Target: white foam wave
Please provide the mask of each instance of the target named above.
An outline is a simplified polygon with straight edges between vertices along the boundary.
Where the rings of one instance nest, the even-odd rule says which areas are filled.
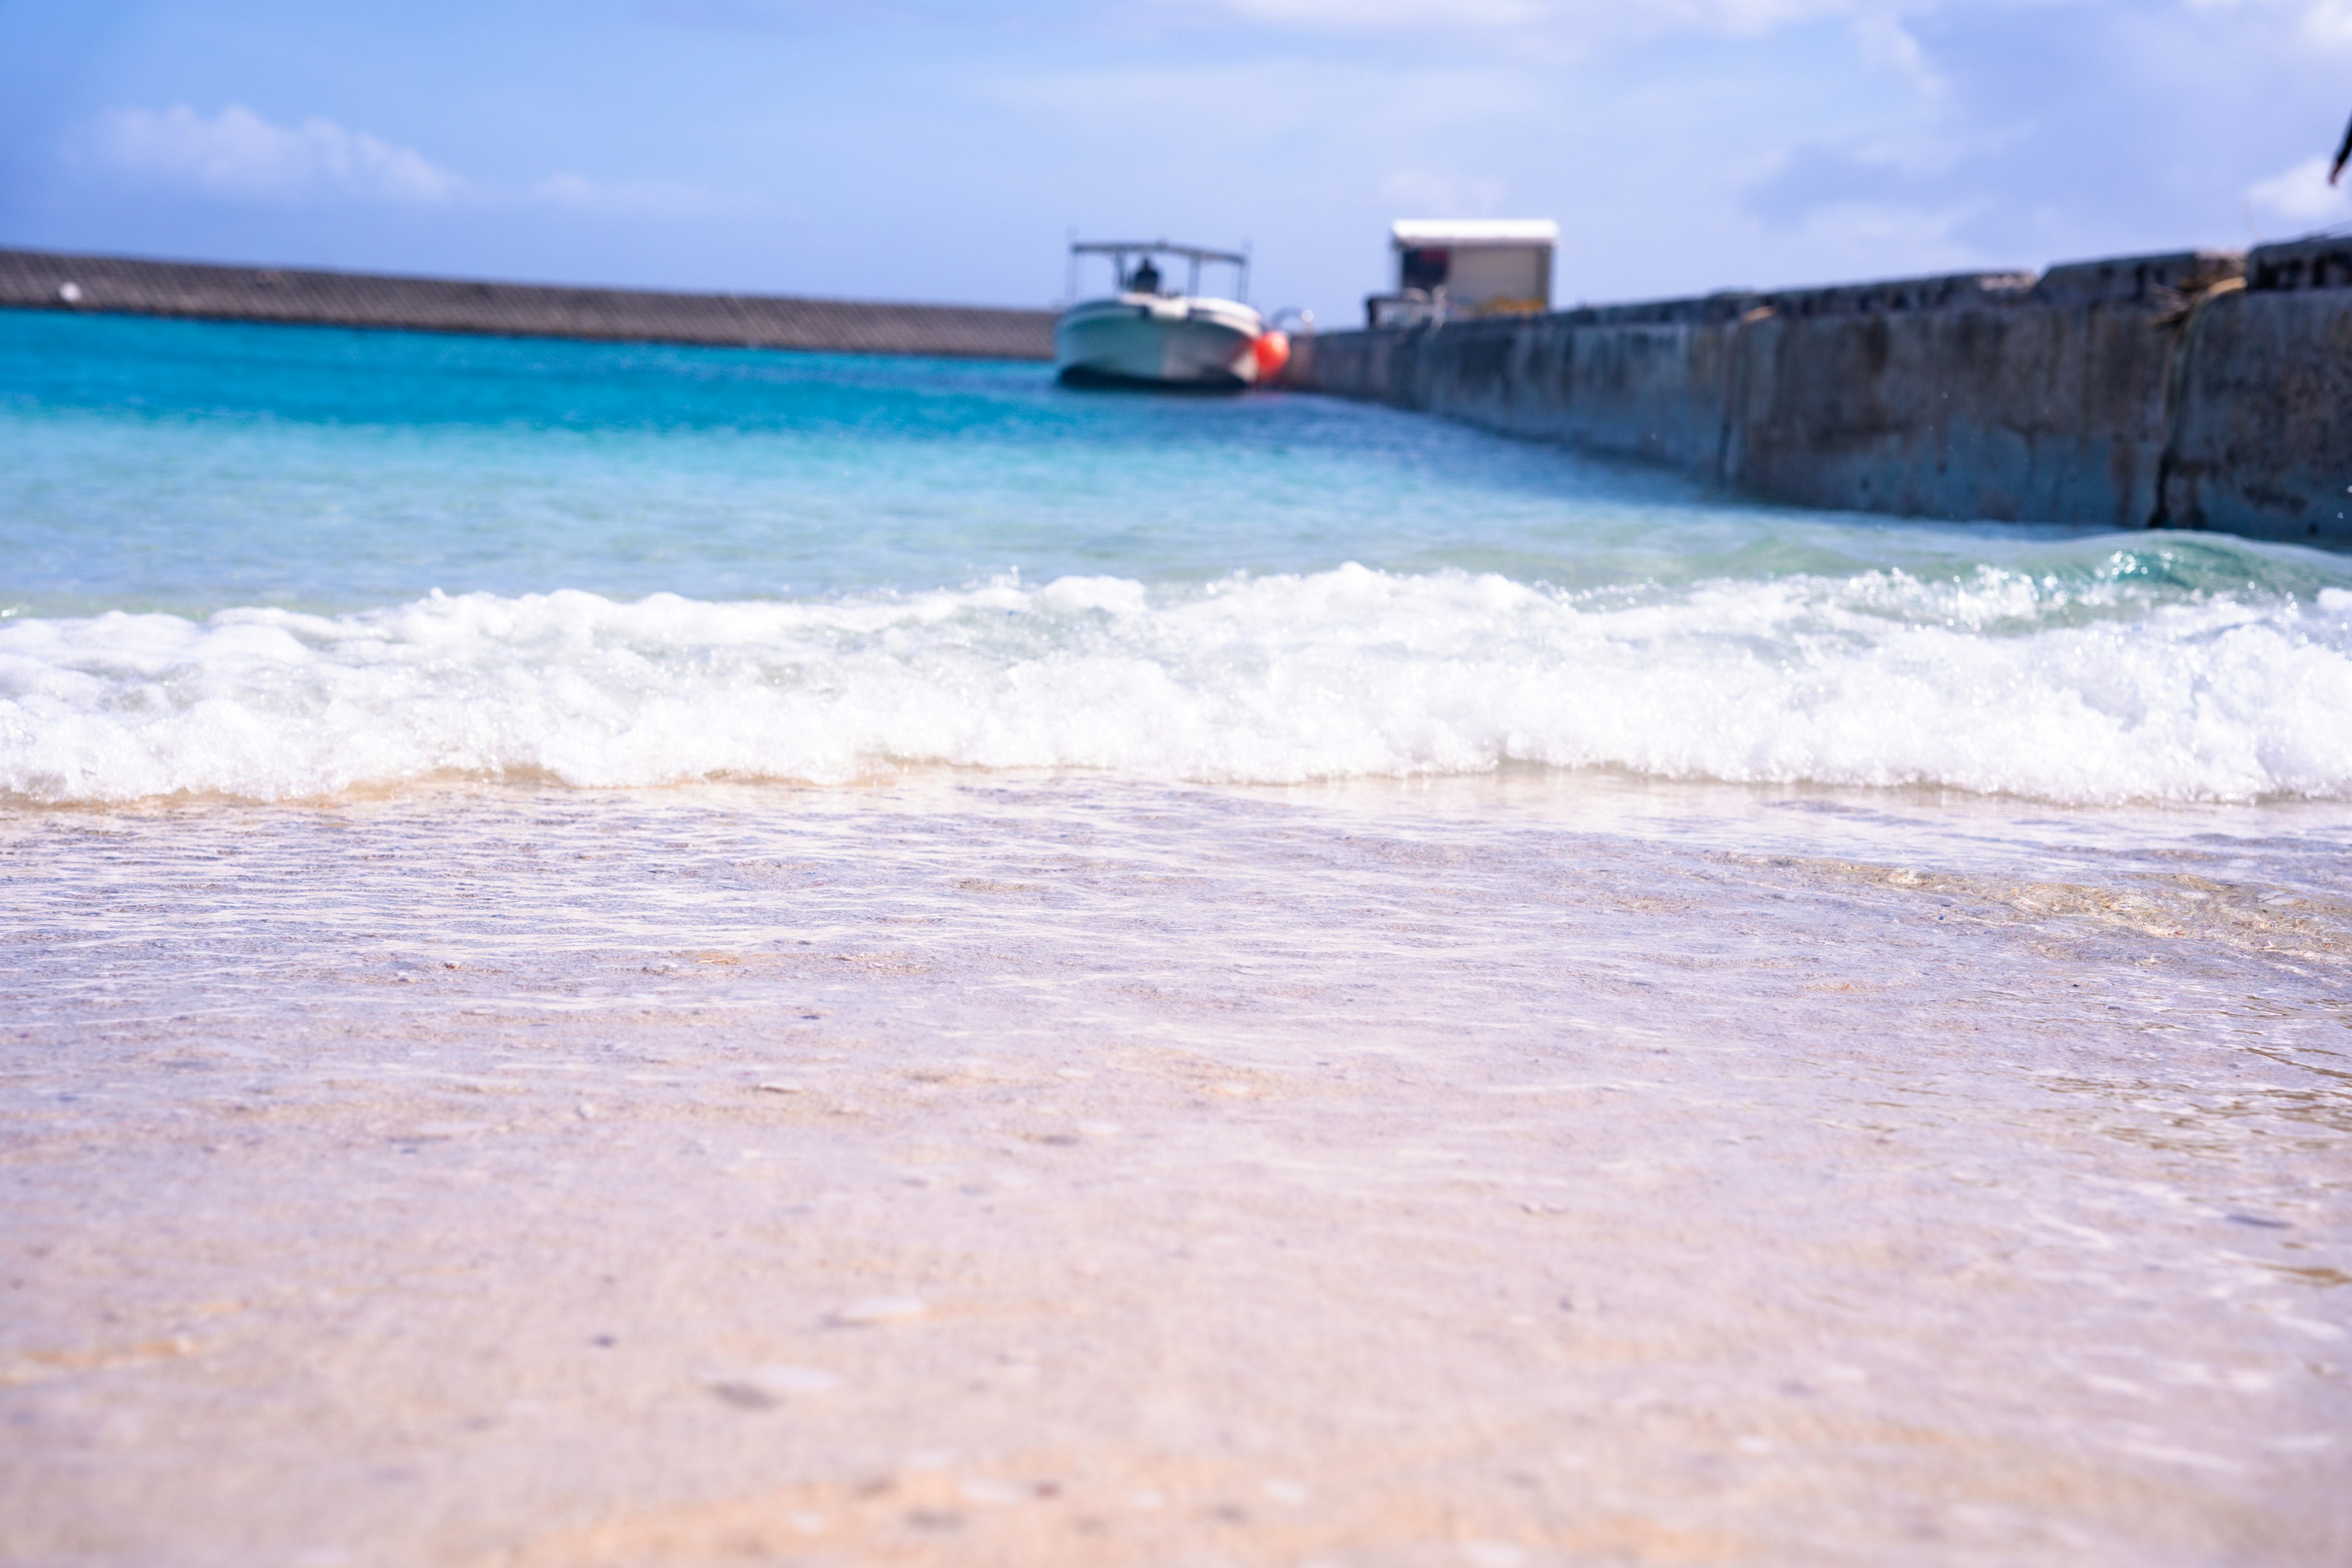
[[[1897,574],[1716,584],[1643,595],[1582,596],[1465,573],[1395,575],[1356,567],[1165,590],[1106,577],[822,603],[614,602],[585,593],[443,597],[341,617],[240,608],[201,620],[123,613],[0,624],[0,793],[47,802],[116,801],[190,792],[265,799],[310,796],[446,773],[546,774],[583,786],[639,785],[719,776],[835,782],[908,764],[1103,769],[1188,781],[1262,781],[1484,770],[1507,760],[1727,780],[1938,785],[2071,801],[2352,795],[2352,595],[2112,604],[2100,612],[1996,573],[1975,584],[1924,584]]]

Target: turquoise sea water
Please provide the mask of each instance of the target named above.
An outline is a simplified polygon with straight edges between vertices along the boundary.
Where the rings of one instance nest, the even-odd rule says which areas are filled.
[[[1945,786],[2067,801],[2339,797],[2352,784],[2352,561],[2216,536],[1922,522],[1752,506],[1676,479],[1389,411],[1287,395],[1207,400],[1067,392],[1041,366],[442,337],[6,312],[0,335],[0,791],[53,803],[199,794],[275,800],[441,776],[537,776],[590,784],[668,784],[700,777],[834,781],[929,765],[1077,767],[1168,779],[1242,782],[1478,772],[1513,762],[1736,781]]]

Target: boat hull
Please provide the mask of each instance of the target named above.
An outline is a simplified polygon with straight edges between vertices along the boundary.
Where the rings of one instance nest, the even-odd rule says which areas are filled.
[[[1257,311],[1236,302],[1192,298],[1127,295],[1081,303],[1064,312],[1055,326],[1056,360],[1061,380],[1071,384],[1237,391],[1255,384],[1263,368],[1256,343],[1265,331]]]

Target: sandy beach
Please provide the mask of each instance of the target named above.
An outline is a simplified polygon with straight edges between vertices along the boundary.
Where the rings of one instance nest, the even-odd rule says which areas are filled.
[[[344,805],[21,813],[5,823],[11,1050],[0,1100],[7,1311],[0,1314],[0,1559],[23,1564],[812,1564],[2332,1563],[2347,1546],[2346,973],[2352,901],[2290,874],[2344,826],[2332,807],[2274,814],[2255,836],[2180,820],[2171,845],[2118,854],[2095,823],[1944,837],[1941,869],[1850,856],[1851,839],[1947,832],[1948,809],[1809,796],[1525,775],[1426,787],[1223,793],[1076,779],[918,781],[870,791],[445,791]]]

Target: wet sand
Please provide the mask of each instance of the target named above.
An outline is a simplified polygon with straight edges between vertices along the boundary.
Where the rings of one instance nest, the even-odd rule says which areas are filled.
[[[1446,797],[1220,792],[1046,781],[890,792],[470,792],[318,807],[17,814],[0,826],[10,885],[0,1131],[0,1560],[28,1563],[826,1564],[2334,1563],[2352,1552],[2347,965],[2352,934],[2330,815],[2176,816],[2173,841],[1988,808],[1936,838],[1836,800],[1649,789],[1547,806],[1476,782]]]

